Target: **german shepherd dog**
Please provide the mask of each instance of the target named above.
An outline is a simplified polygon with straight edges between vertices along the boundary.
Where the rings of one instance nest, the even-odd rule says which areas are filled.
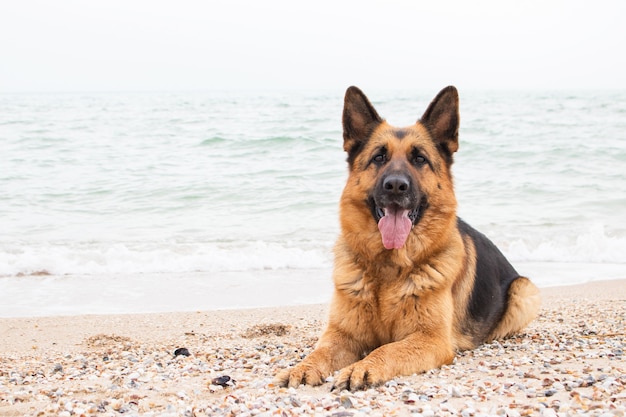
[[[451,170],[453,155],[458,150],[459,104],[457,89],[451,85],[439,93],[416,124],[403,128],[393,127],[380,117],[365,95],[356,86],[346,90],[343,114],[343,146],[348,156],[349,176],[340,201],[340,218],[341,232],[335,247],[334,290],[328,325],[313,352],[299,364],[278,374],[276,380],[281,386],[297,387],[301,384],[320,385],[338,369],[332,390],[356,390],[379,385],[396,376],[420,373],[452,362],[456,351],[475,348],[483,342],[508,336],[520,331],[537,316],[540,304],[539,290],[528,278],[521,277],[490,240],[457,217]]]

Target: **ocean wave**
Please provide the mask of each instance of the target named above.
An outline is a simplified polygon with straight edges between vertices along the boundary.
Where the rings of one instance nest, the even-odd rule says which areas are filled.
[[[625,264],[626,271],[626,236],[613,236],[607,233],[604,226],[600,224],[590,226],[587,230],[577,235],[570,234],[534,236],[526,239],[515,239],[501,245],[504,254],[513,261],[534,262],[576,262],[599,263],[610,263]]]
[[[129,273],[235,272],[240,271],[294,269],[306,269],[328,267],[331,261],[330,247],[319,246],[311,248],[293,246],[271,242],[256,241],[243,244],[215,243],[176,243],[172,242],[156,244],[136,243],[81,243],[20,246],[9,248],[0,248],[0,276],[59,275],[83,274],[87,275]]]
[[[298,241],[271,242],[263,241],[253,241],[243,242],[239,240],[219,242],[180,242],[176,241],[146,242],[66,242],[54,242],[46,244],[0,244],[0,276],[59,275],[82,274],[86,275],[109,274],[215,272],[259,271],[292,269],[297,270],[324,268],[332,268],[332,242]],[[608,235],[602,226],[598,225],[577,236],[550,235],[508,239],[496,236],[493,240],[511,262],[586,263],[600,263],[623,264],[626,272],[626,237]]]

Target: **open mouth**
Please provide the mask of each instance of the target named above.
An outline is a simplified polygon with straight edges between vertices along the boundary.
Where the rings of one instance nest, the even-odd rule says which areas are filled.
[[[416,224],[420,216],[420,211],[421,205],[419,207],[413,210],[406,210],[406,214],[413,226]],[[375,206],[375,218],[378,223],[382,218],[389,214],[390,209],[385,208],[385,209]]]
[[[372,204],[372,211],[382,237],[383,244],[386,249],[399,249],[403,247],[412,229],[420,220],[427,205],[424,197],[416,208],[410,210],[402,207],[396,204],[392,204],[387,207],[381,207],[376,204],[373,199],[369,202]]]

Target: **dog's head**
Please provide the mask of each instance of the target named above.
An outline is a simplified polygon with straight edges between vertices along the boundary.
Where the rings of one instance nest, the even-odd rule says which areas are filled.
[[[453,191],[450,169],[453,159],[453,154],[458,148],[458,136],[459,118],[457,90],[451,86],[442,90],[431,103],[422,117],[416,124],[403,128],[393,127],[381,118],[367,98],[357,87],[351,87],[346,91],[343,114],[344,149],[347,153],[350,173],[342,198],[341,209],[342,231],[361,234],[360,238],[365,239],[379,232],[378,240],[387,250],[404,248],[410,241],[412,236],[426,245],[423,234],[433,234],[455,217],[456,202]]]

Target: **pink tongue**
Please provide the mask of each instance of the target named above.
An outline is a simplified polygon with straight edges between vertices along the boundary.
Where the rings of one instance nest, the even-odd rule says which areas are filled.
[[[397,210],[384,208],[385,215],[378,221],[378,227],[382,235],[383,244],[386,249],[397,249],[402,248],[411,230],[412,223],[408,216],[409,211],[399,209]]]

